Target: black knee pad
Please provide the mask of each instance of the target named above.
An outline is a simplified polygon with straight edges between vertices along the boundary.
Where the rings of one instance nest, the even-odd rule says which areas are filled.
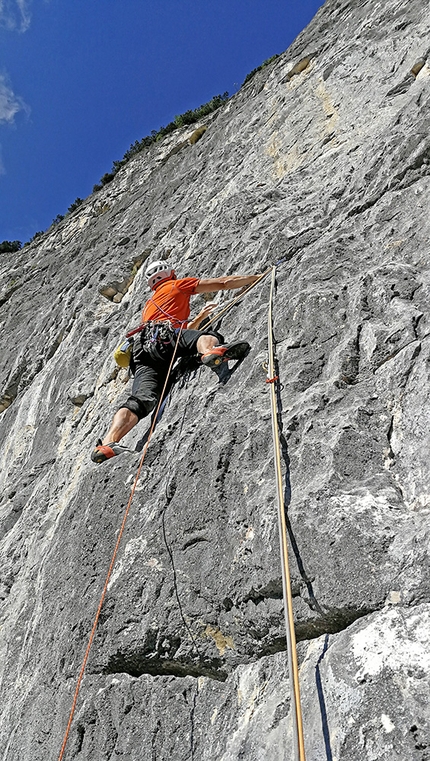
[[[129,410],[137,416],[139,420],[143,418],[149,414],[153,410],[155,406],[156,400],[147,400],[143,401],[134,396],[130,396],[127,400],[121,407]]]

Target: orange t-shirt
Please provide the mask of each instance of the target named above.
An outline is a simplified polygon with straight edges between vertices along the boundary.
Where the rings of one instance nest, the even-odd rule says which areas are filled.
[[[151,297],[146,303],[142,313],[142,321],[166,321],[170,320],[174,326],[179,326],[182,322],[186,322],[190,313],[189,299],[195,292],[196,287],[199,282],[199,278],[190,277],[181,279],[171,279],[163,281],[157,286]]]

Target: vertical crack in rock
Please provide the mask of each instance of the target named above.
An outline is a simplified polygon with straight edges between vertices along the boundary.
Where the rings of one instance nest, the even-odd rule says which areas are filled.
[[[422,349],[421,341],[415,348],[410,361],[409,366],[406,372],[401,380],[401,389],[405,389],[408,383],[410,377],[415,365],[416,360],[420,354]]]
[[[190,761],[194,761],[195,757],[195,746],[196,742],[195,733],[196,729],[195,724],[195,716],[196,710],[197,700],[199,693],[199,683],[197,679],[194,689],[192,689],[192,701],[190,709]],[[184,696],[187,701],[185,692]]]
[[[76,728],[77,740],[75,756],[81,753],[83,745],[85,734],[85,726],[81,724],[78,724]]]
[[[162,724],[159,716],[155,721],[154,729],[151,734],[151,761],[159,761],[159,757],[157,753],[157,738],[161,730]]]
[[[17,368],[13,373],[4,390],[0,397],[0,413],[4,412],[13,402],[17,397],[19,388],[27,369],[27,361],[23,358]]]
[[[356,334],[349,342],[345,348],[346,356],[342,363],[341,370],[341,381],[349,385],[354,385],[358,380],[360,364],[360,337],[362,330],[362,326],[361,324],[357,326]]]
[[[322,731],[326,756],[326,761],[333,761],[333,756],[330,739],[330,732],[327,713],[327,707],[324,692],[323,680],[321,676],[321,664],[327,651],[329,642],[329,635],[326,633],[324,640],[323,648],[315,667],[315,676],[318,699],[321,719]]]
[[[391,445],[394,428],[394,416],[391,417],[389,428],[387,432],[388,448],[388,465],[389,467],[395,463],[395,455]]]
[[[169,543],[166,530],[166,514],[170,503],[174,496],[176,489],[176,485],[175,476],[170,483],[170,491],[168,494],[166,486],[166,503],[163,510],[161,519],[162,523],[162,527],[163,539],[170,559],[173,576],[173,582],[175,595],[182,622],[190,637],[194,648],[198,657],[202,659],[202,655],[198,647],[195,637],[186,620],[180,598],[179,593],[177,575],[172,548]]]

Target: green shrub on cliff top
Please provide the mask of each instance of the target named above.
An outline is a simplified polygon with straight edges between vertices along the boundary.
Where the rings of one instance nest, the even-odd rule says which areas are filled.
[[[153,130],[150,135],[144,137],[140,141],[136,140],[125,153],[122,159],[118,161],[114,161],[111,172],[107,173],[103,176],[98,184],[94,185],[93,190],[95,192],[99,190],[114,178],[115,174],[134,156],[146,149],[155,142],[158,142],[166,136],[181,127],[195,123],[219,108],[228,100],[229,96],[228,91],[223,94],[218,94],[206,103],[193,110],[189,110],[180,115],[175,116],[174,120],[166,125],[159,128],[159,130]]]
[[[19,241],[10,241],[4,240],[4,241],[0,243],[0,253],[13,252],[15,252],[21,249],[22,245],[23,244]]]
[[[263,69],[279,57],[280,54],[276,54],[271,57],[265,60],[262,64],[251,71],[245,78],[242,84],[242,86],[246,84],[248,82],[253,78],[255,74]]]
[[[228,100],[229,96],[228,91],[223,94],[215,95],[212,99],[193,110],[189,110],[182,114],[175,117],[173,121],[144,137],[140,140],[136,140],[125,153],[121,160],[114,161],[111,171],[104,174],[98,184],[94,185],[93,192],[99,191],[106,185],[113,180],[117,172],[132,158],[137,154],[149,147],[154,143],[161,140],[167,135],[181,127],[195,123],[219,108]],[[4,241],[0,246],[0,251],[18,250],[21,246],[20,242],[16,241],[14,242]],[[78,197],[69,207],[67,211],[68,214],[72,213],[83,203],[83,199]],[[44,233],[38,231],[25,246],[32,242]],[[1,248],[5,245],[12,245],[20,243],[18,249]],[[53,220],[53,224],[56,224],[64,218],[63,214],[58,216]]]
[[[84,199],[82,199],[79,197],[77,197],[73,203],[68,207],[68,212],[71,213],[77,209],[84,201]]]

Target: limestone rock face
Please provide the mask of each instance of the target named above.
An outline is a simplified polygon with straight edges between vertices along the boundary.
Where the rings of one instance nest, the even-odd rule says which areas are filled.
[[[0,663],[0,756],[3,761],[41,761],[58,757],[83,656],[139,459],[135,450],[98,467],[89,460],[91,449],[128,393],[126,372],[115,369],[111,354],[127,329],[138,324],[147,294],[141,265],[148,258],[169,257],[181,276],[260,272],[279,260],[273,325],[282,386],[282,446],[307,760],[312,761],[430,761],[430,642],[429,315],[430,10],[422,0],[328,0],[287,52],[256,74],[222,109],[190,129],[181,129],[127,163],[114,180],[29,247],[1,258],[3,337],[0,374]],[[269,284],[267,279],[224,317],[222,329],[228,338],[243,337],[252,343],[252,352],[224,387],[206,367],[174,389],[150,446],[132,505],[83,681],[65,755],[66,760],[282,761],[293,757],[292,735],[268,387],[265,383]],[[138,448],[149,423],[143,421],[124,440],[131,450]],[[198,143],[189,137],[203,126]],[[196,313],[204,298],[194,297]]]

